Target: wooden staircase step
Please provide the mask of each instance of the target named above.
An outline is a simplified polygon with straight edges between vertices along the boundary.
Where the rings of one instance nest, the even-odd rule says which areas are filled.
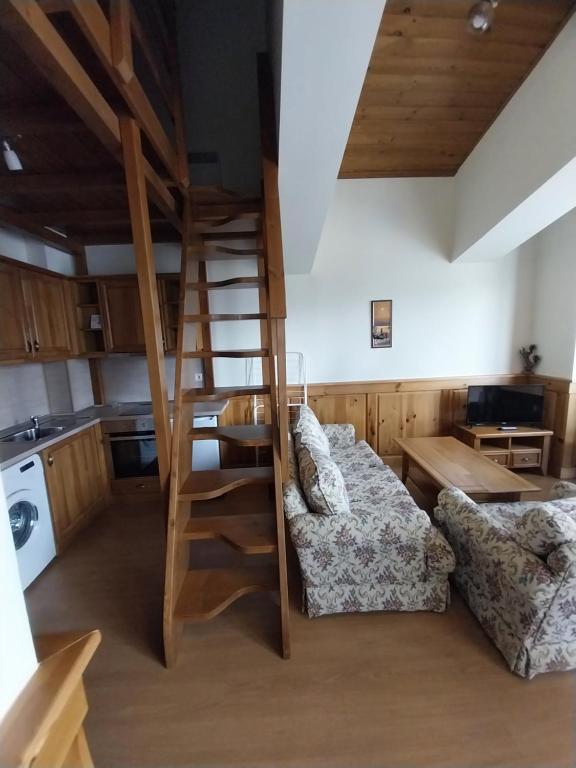
[[[253,277],[242,277],[232,278],[224,280],[211,282],[198,282],[186,283],[186,288],[197,291],[203,291],[223,289],[238,289],[253,286],[263,286],[266,280],[262,277],[255,276]]]
[[[266,319],[266,313],[251,313],[247,314],[202,314],[184,315],[183,320],[187,323],[207,323],[221,321],[261,320]]]
[[[238,446],[247,447],[251,447],[268,446],[272,444],[272,438],[271,425],[261,424],[257,425],[236,425],[215,427],[197,428],[191,429],[188,433],[189,440],[219,440],[231,443]]]
[[[262,395],[270,393],[270,388],[267,384],[262,386],[221,387],[203,388],[195,388],[189,389],[183,392],[183,402],[200,402],[224,400],[229,398],[250,395]]]
[[[232,240],[246,240],[260,238],[262,234],[262,230],[259,228],[251,230],[243,230],[231,231],[231,230],[219,232],[212,228],[207,231],[203,231],[199,233],[200,237],[206,242]]]
[[[256,592],[276,591],[278,587],[277,567],[273,566],[262,566],[251,568],[209,569],[187,571],[176,604],[175,619],[194,621],[206,621],[212,619],[239,598],[244,595]]]
[[[269,356],[269,350],[262,348],[260,349],[247,349],[225,350],[198,350],[182,353],[183,358],[261,358]]]
[[[191,471],[181,487],[179,494],[179,501],[198,501],[216,498],[243,486],[270,484],[274,483],[274,472],[272,467],[250,467],[246,468],[237,468],[201,471]]]
[[[191,541],[210,540],[217,539],[225,541],[232,546],[247,555],[268,554],[277,551],[277,537],[275,516],[271,514],[254,514],[242,515],[237,514],[233,515],[227,515],[190,518],[183,533],[183,539]]]
[[[262,248],[258,247],[238,248],[234,248],[226,246],[214,245],[200,247],[196,246],[188,247],[187,252],[188,258],[194,261],[208,261],[241,260],[251,258],[260,257],[263,253]],[[227,233],[222,233],[214,236],[223,238]],[[245,233],[248,239],[254,236],[250,233]]]

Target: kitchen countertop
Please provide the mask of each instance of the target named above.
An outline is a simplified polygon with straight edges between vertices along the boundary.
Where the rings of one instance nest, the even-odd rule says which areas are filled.
[[[102,421],[126,419],[138,416],[152,416],[151,402],[134,402],[92,406],[72,414],[46,416],[40,418],[40,425],[45,427],[56,426],[64,426],[62,431],[34,442],[0,442],[0,470],[6,469],[14,464],[86,429]],[[196,403],[194,411],[196,416],[220,416],[228,405],[229,400],[221,401]],[[15,425],[0,432],[0,439],[22,429],[26,429],[30,426],[29,422],[19,425]],[[170,413],[172,413],[173,403],[170,402]]]

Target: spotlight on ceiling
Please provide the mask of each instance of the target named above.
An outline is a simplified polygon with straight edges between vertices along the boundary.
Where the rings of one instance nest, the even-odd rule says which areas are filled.
[[[480,2],[476,2],[471,8],[469,12],[467,25],[470,32],[477,34],[481,34],[489,30],[493,24],[494,16],[494,11],[498,4],[498,0],[480,0]]]
[[[9,142],[6,140],[2,140],[2,149],[4,160],[9,171],[19,171],[23,170],[22,164],[17,154],[10,146]]]

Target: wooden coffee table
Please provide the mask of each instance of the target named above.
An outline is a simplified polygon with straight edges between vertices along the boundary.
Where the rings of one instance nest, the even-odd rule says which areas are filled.
[[[418,473],[422,473],[438,490],[451,486],[457,487],[476,500],[493,501],[520,501],[523,493],[532,493],[542,490],[535,485],[505,468],[453,437],[416,437],[395,439],[402,451],[402,480],[405,484],[409,476],[419,486]],[[413,468],[419,470],[411,475]]]

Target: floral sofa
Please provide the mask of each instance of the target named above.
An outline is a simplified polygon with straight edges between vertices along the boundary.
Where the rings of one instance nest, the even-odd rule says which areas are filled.
[[[299,559],[303,583],[304,606],[311,617],[334,613],[368,611],[445,611],[450,597],[448,577],[455,565],[452,549],[424,511],[420,510],[401,482],[364,441],[356,442],[353,425],[320,425],[309,408],[303,405],[290,442],[290,476],[284,491],[284,507],[292,541]],[[326,513],[318,511],[313,493],[307,500],[301,481],[310,461],[310,446],[313,454],[321,454],[323,461],[336,463],[338,503],[334,511]],[[306,434],[298,430],[304,420],[309,428]]]
[[[530,678],[541,672],[576,668],[576,485],[560,481],[552,490],[553,501],[476,504],[460,490],[453,488],[443,490],[439,495],[435,515],[455,551],[457,564],[454,575],[457,586],[486,632],[501,652],[512,670],[521,676]]]

